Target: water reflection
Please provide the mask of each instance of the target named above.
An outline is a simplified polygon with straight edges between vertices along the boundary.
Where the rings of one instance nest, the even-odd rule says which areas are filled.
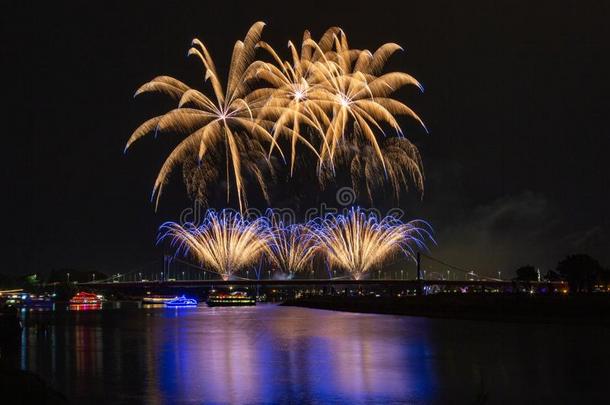
[[[502,402],[517,398],[520,391],[534,400],[567,399],[556,392],[556,386],[568,387],[575,366],[582,366],[580,359],[556,355],[561,352],[570,356],[579,341],[575,336],[586,338],[588,332],[608,337],[605,328],[586,331],[549,326],[512,325],[359,314],[260,305],[256,307],[228,308],[144,308],[75,312],[28,313],[21,367],[37,372],[76,402],[87,400],[97,403],[274,403],[290,401],[294,403],[339,403],[417,402],[424,403],[474,402],[482,397]],[[598,361],[595,375],[586,382],[589,388],[610,371],[607,364]],[[608,347],[598,347],[599,356],[609,353]]]
[[[70,304],[68,307],[69,310],[74,311],[83,311],[98,310],[102,309],[102,304],[100,303],[98,304]]]

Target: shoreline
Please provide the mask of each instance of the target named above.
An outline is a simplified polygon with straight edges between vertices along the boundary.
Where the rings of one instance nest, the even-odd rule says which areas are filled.
[[[359,313],[411,316],[416,316],[432,318],[502,322],[580,324],[610,326],[610,295],[603,294],[578,295],[570,296],[566,295],[532,296],[521,294],[437,294],[428,296],[386,297],[364,296],[314,296],[288,300],[280,305]]]
[[[58,391],[48,382],[35,372],[23,370],[15,366],[3,364],[0,367],[0,392],[3,398],[18,404],[28,404],[33,403],[59,405],[67,405],[71,403],[65,395]]]

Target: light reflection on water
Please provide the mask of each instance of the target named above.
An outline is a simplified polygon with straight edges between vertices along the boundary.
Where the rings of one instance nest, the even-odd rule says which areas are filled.
[[[527,399],[540,401],[597,398],[610,367],[606,361],[594,360],[609,358],[610,348],[600,343],[610,337],[605,328],[475,322],[346,313],[264,305],[253,307],[225,308],[128,308],[87,312],[53,312],[28,314],[21,361],[22,367],[38,373],[75,402],[172,404],[177,403],[341,403],[413,402],[418,403],[474,402],[481,399],[496,403]],[[584,342],[601,357],[578,355]],[[601,347],[590,347],[599,341]]]

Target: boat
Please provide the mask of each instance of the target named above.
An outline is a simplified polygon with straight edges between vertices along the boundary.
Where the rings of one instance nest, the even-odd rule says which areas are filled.
[[[9,306],[21,307],[24,301],[25,302],[28,298],[28,294],[26,293],[20,293],[18,294],[14,293],[1,298],[4,305]]]
[[[163,304],[169,301],[173,300],[177,298],[177,296],[173,295],[147,295],[142,298],[142,303],[145,304]]]
[[[27,300],[23,301],[23,306],[32,309],[52,309],[54,305],[54,301],[52,296],[44,295],[30,295]]]
[[[173,299],[166,302],[164,303],[168,307],[190,307],[197,306],[198,302],[194,299],[190,298],[186,298],[183,294],[181,297],[177,297]]]
[[[246,292],[237,291],[232,293],[228,293],[218,292],[210,294],[206,302],[208,306],[212,307],[217,306],[252,306],[257,304],[255,298],[249,296]]]
[[[80,292],[70,299],[70,305],[101,305],[102,301],[102,297],[92,293]]]

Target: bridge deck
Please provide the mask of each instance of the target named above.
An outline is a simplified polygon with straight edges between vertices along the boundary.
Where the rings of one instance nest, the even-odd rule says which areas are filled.
[[[567,283],[559,281],[558,282],[534,281],[529,282],[519,281],[489,280],[419,280],[383,279],[352,280],[348,279],[296,279],[286,280],[262,279],[260,280],[192,280],[158,281],[132,281],[110,282],[97,282],[79,283],[80,286],[116,288],[151,287],[179,287],[186,288],[207,287],[252,286],[295,287],[336,285],[343,286],[396,286],[416,288],[418,286],[430,286],[437,285],[457,287],[464,287],[477,286],[494,288],[509,287],[516,285],[538,287],[548,286],[561,289],[567,287]]]

